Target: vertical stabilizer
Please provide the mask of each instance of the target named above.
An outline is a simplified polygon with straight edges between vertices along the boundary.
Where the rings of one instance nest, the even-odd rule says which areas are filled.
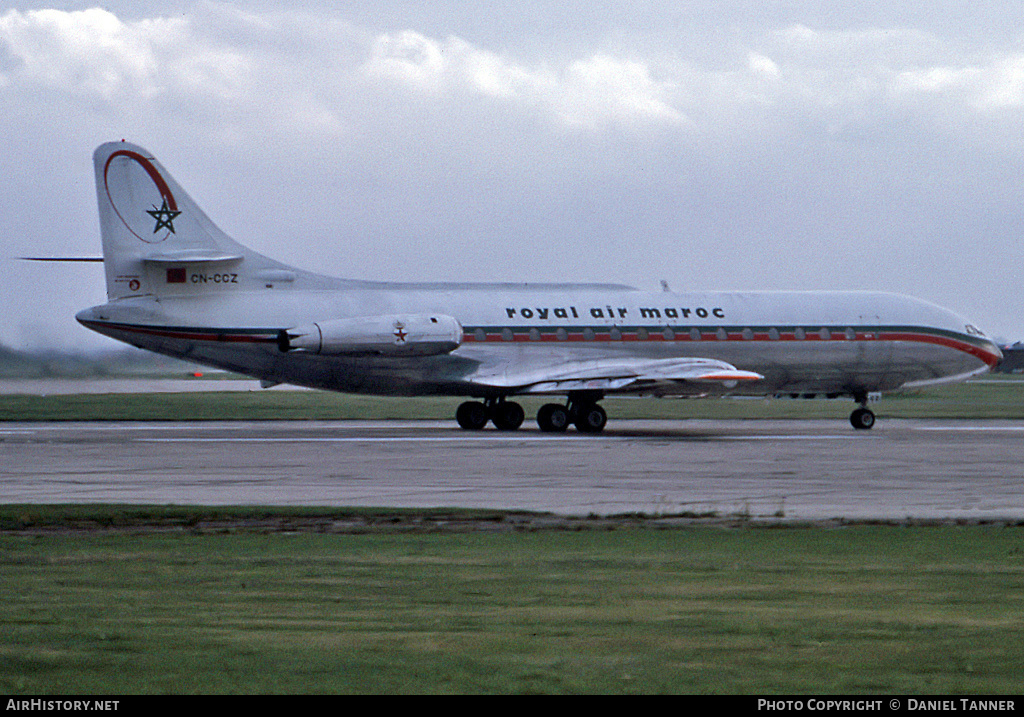
[[[202,293],[206,287],[201,285],[211,277],[242,283],[253,271],[288,268],[251,251],[236,242],[219,229],[147,150],[126,142],[102,144],[94,153],[94,160],[108,299],[150,295],[158,296]]]

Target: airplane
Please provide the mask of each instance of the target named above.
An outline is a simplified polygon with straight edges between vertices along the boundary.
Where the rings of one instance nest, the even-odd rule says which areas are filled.
[[[150,351],[255,377],[266,387],[283,384],[360,394],[463,397],[455,418],[462,429],[518,430],[526,416],[517,396],[560,396],[564,402],[545,403],[535,416],[540,430],[557,434],[572,425],[581,433],[596,434],[604,430],[608,416],[600,401],[609,396],[703,397],[734,396],[851,397],[857,404],[849,419],[856,430],[871,429],[876,417],[866,404],[873,394],[966,379],[987,372],[1001,360],[1000,349],[974,324],[935,304],[893,293],[821,291],[750,292],[646,291],[619,284],[545,283],[403,283],[335,278],[289,266],[251,250],[222,232],[146,148],[123,141],[103,144],[93,153],[108,302],[77,313],[79,323],[104,335]]]

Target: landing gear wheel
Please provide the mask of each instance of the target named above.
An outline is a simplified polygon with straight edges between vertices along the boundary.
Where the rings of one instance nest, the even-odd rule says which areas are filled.
[[[485,404],[481,402],[470,401],[460,404],[456,413],[456,419],[460,427],[467,430],[482,430],[490,418],[489,412]]]
[[[604,428],[607,422],[607,415],[604,409],[600,406],[596,404],[582,405],[577,409],[576,414],[575,423],[577,430],[583,433],[594,434],[600,433]]]
[[[851,424],[855,429],[862,430],[868,430],[872,428],[875,423],[875,414],[867,408],[862,407],[853,411],[850,417]]]
[[[569,412],[566,407],[558,404],[545,404],[538,410],[537,417],[537,422],[542,432],[565,432],[570,422]]]
[[[503,401],[494,405],[492,412],[492,420],[497,430],[510,431],[518,430],[525,418],[525,413],[522,407],[517,403],[509,401]]]

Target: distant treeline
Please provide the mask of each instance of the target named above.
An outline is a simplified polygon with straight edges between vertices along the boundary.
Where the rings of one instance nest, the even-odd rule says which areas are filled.
[[[1024,343],[1018,342],[1010,346],[1002,346],[1003,359],[994,371],[1001,373],[1019,373],[1024,372]]]
[[[0,378],[69,378],[90,377],[189,373],[197,369],[194,365],[131,348],[92,352],[34,351],[20,351],[0,345]]]

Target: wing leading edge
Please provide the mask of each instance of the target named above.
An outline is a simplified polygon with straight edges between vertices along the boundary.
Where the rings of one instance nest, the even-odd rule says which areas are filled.
[[[741,370],[730,364],[718,360],[699,358],[673,358],[648,360],[610,359],[567,362],[525,372],[474,376],[473,382],[487,387],[505,389],[517,394],[563,394],[576,391],[599,391],[608,393],[673,396],[697,396],[725,393],[733,389],[741,382],[762,380],[764,376],[755,372]]]

